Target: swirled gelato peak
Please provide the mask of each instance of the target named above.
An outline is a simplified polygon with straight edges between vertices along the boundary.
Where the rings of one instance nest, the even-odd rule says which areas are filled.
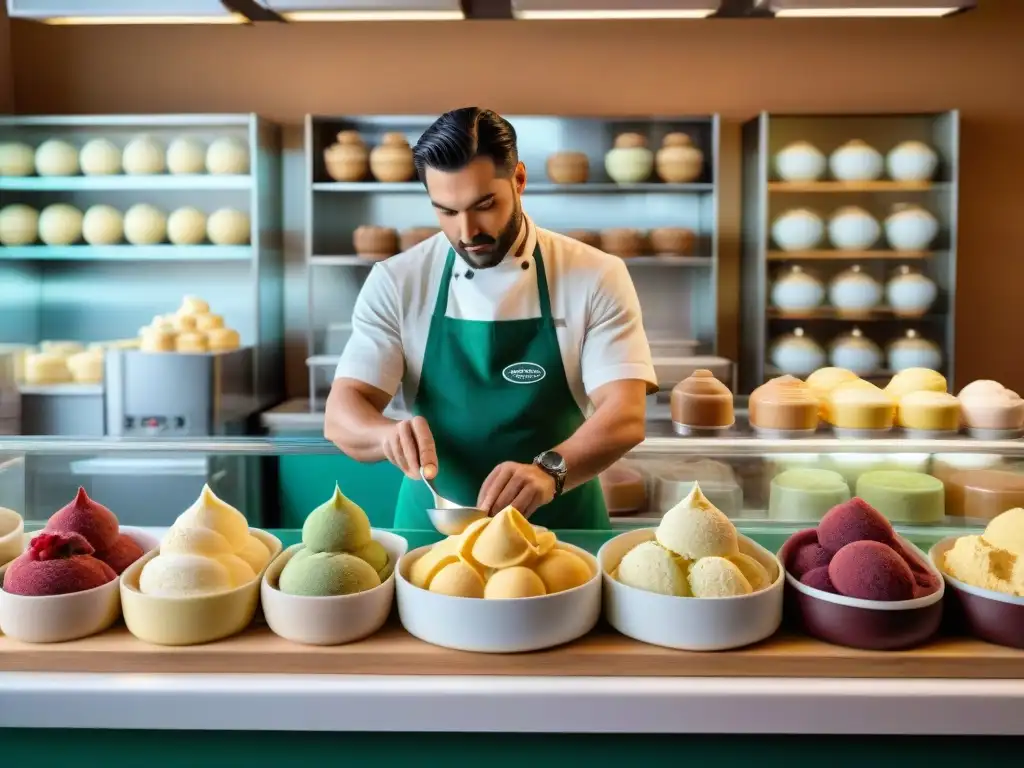
[[[958,396],[961,405],[963,421],[968,428],[1010,430],[1024,428],[1024,400],[1015,392],[993,380],[977,380],[964,387]]]
[[[25,596],[43,596],[67,594],[93,589],[116,579],[117,575],[107,564],[93,556],[95,550],[85,537],[77,533],[64,531],[56,532],[43,531],[32,539],[27,550],[8,566],[3,582],[4,592]]]
[[[82,535],[96,551],[105,551],[114,545],[119,535],[119,524],[115,515],[106,507],[90,498],[83,487],[79,487],[77,494],[73,500],[50,517],[45,528],[49,532],[72,532]]]
[[[336,484],[332,497],[313,510],[304,522],[302,530],[302,542],[310,552],[353,552],[367,545],[371,540],[371,528],[369,518],[361,507],[346,497]]]
[[[729,518],[709,501],[700,489],[699,483],[695,483],[688,495],[664,515],[656,531],[656,541],[667,549],[686,560],[695,560],[710,556],[729,557],[739,553],[737,532]]]
[[[238,551],[247,545],[250,534],[247,520],[239,510],[217,497],[207,484],[205,485],[196,501],[176,519],[175,526],[194,528],[206,528],[216,532],[226,539],[232,551]]]

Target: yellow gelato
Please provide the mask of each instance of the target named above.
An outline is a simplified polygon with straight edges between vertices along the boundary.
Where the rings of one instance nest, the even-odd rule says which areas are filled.
[[[143,566],[139,579],[139,589],[143,594],[174,597],[194,596],[232,589],[254,580],[269,560],[270,553],[266,546],[251,535],[246,519],[240,511],[218,498],[208,486],[204,487],[197,501],[178,517],[161,542],[159,554]]]
[[[285,565],[279,577],[279,589],[286,594],[315,597],[348,595],[368,590],[378,586],[389,577],[393,565],[384,546],[373,540],[369,518],[359,506],[344,496],[336,484],[332,497],[309,514],[303,524],[302,535],[303,547],[297,551]]]
[[[943,570],[954,578],[971,586],[1017,596],[1024,597],[1024,509],[1013,508],[992,519],[981,535],[970,535],[959,537],[951,549],[945,553],[942,564]]]
[[[705,598],[715,598],[739,596],[765,589],[772,583],[774,576],[758,559],[739,551],[738,535],[732,521],[705,498],[696,482],[691,493],[665,515],[655,533],[655,539],[641,542],[625,554],[612,575],[620,582],[631,587],[670,596]]]
[[[826,367],[814,371],[807,378],[805,382],[820,404],[820,418],[827,423],[832,423],[828,408],[828,404],[831,393],[836,387],[859,379],[858,375],[847,369],[836,367]]]
[[[492,518],[485,518],[475,521],[460,534],[447,537],[429,549],[412,563],[409,570],[409,581],[415,586],[433,592],[455,597],[495,599],[506,599],[541,596],[573,589],[589,581],[593,575],[589,564],[582,558],[569,550],[556,547],[557,537],[552,531],[532,525],[513,507],[507,507]]]
[[[947,393],[947,382],[944,376],[933,370],[925,368],[915,367],[905,369],[895,374],[885,388],[885,392],[891,396],[894,400],[899,401],[903,396],[917,392],[926,392]]]

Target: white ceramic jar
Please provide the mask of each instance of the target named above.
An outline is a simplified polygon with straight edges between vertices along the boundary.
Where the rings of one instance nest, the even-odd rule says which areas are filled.
[[[806,141],[797,141],[786,146],[776,154],[774,161],[777,174],[782,180],[790,182],[812,182],[821,179],[826,170],[827,164],[825,156],[817,147]]]
[[[875,181],[881,177],[884,169],[884,160],[881,154],[877,150],[861,140],[851,140],[834,151],[829,158],[829,166],[832,174],[837,180],[849,182]]]
[[[872,215],[862,208],[854,206],[847,206],[837,210],[831,217],[828,224],[828,236],[833,247],[839,250],[868,250],[877,242],[881,235],[881,225]]]
[[[796,328],[792,334],[786,334],[775,340],[771,346],[769,357],[773,366],[781,373],[796,376],[806,376],[825,365],[826,355],[822,347],[816,342],[805,334],[803,328]]]
[[[908,329],[903,337],[892,342],[888,345],[886,354],[889,368],[895,373],[910,368],[925,368],[933,370],[939,370],[942,362],[942,356],[939,346],[933,342],[923,338],[913,329]]]
[[[888,174],[893,180],[908,182],[924,182],[932,179],[938,166],[938,155],[932,148],[920,141],[906,141],[899,144],[890,151],[886,158],[886,165]]]
[[[878,306],[882,299],[883,289],[880,283],[869,275],[864,273],[860,265],[855,265],[835,276],[829,286],[829,300],[840,314],[862,314],[869,311]]]
[[[819,306],[825,298],[825,290],[823,284],[814,277],[804,272],[800,266],[794,265],[774,282],[771,292],[771,300],[773,305],[784,312],[795,312],[806,311]]]
[[[830,365],[837,367],[844,368],[862,377],[870,376],[880,369],[882,361],[882,352],[878,345],[864,336],[860,328],[853,328],[850,333],[836,338],[830,346]]]
[[[886,219],[884,225],[886,238],[891,248],[899,251],[922,250],[927,249],[938,235],[939,227],[937,219],[929,212],[920,206],[912,204],[898,204],[893,207],[893,211]]]
[[[774,241],[782,250],[789,251],[811,250],[817,247],[824,238],[825,228],[823,221],[819,215],[807,208],[799,208],[786,211],[775,219],[772,225],[771,231]]]
[[[633,133],[623,133],[616,137],[614,147],[605,154],[605,166],[608,176],[617,183],[626,184],[643,182],[649,179],[654,167],[654,154],[646,145],[646,139],[641,134]]]
[[[938,291],[936,284],[928,277],[912,270],[909,266],[904,265],[899,268],[896,273],[887,283],[885,289],[886,300],[897,316],[906,317],[918,317],[927,313],[937,297]]]

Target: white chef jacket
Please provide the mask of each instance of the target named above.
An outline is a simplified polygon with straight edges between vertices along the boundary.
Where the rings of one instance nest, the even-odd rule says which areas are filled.
[[[526,222],[519,241],[525,236],[528,240],[519,257],[518,241],[501,263],[489,269],[476,269],[456,253],[446,312],[447,317],[484,321],[527,319],[541,316],[533,246],[539,239],[565,375],[575,399],[584,413],[589,412],[589,393],[612,381],[634,379],[646,381],[650,392],[658,385],[643,325],[640,304],[624,261],[573,239]],[[335,378],[356,378],[393,396],[391,408],[411,414],[419,383],[432,316],[450,243],[441,232],[411,249],[374,265],[358,296],[352,316],[352,332],[335,371]]]

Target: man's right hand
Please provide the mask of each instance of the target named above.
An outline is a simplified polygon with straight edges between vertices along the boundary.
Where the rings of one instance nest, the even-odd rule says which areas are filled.
[[[401,470],[407,477],[419,480],[421,467],[428,480],[434,478],[437,472],[437,458],[434,440],[426,420],[419,415],[410,419],[398,422],[388,427],[385,432],[381,447],[387,460]]]

